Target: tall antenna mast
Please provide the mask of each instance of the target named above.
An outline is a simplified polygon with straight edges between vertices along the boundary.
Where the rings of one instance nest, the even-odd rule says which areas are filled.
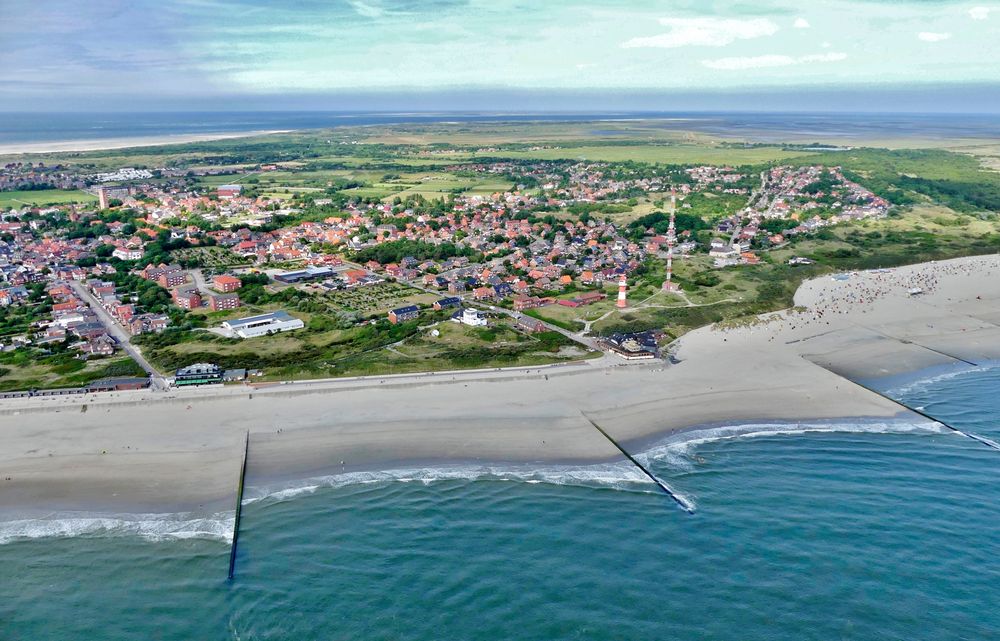
[[[668,292],[675,292],[680,291],[679,287],[672,279],[672,268],[674,252],[674,248],[677,241],[675,224],[676,202],[676,192],[674,188],[671,189],[671,203],[669,225],[667,233],[667,241],[668,251],[667,256],[666,279],[663,284],[662,289]]]

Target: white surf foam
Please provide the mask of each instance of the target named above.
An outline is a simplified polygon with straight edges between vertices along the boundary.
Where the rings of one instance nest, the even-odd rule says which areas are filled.
[[[969,366],[911,381],[890,388],[882,392],[887,396],[898,399],[917,393],[923,392],[934,385],[943,381],[966,376],[980,374],[1000,368],[1000,364],[992,361],[976,367]]]
[[[527,465],[445,465],[423,468],[408,468],[379,471],[350,472],[310,478],[299,482],[275,487],[247,487],[244,499],[244,505],[261,501],[278,502],[313,493],[322,488],[333,488],[360,485],[388,485],[394,483],[421,483],[425,485],[450,481],[496,481],[559,485],[643,492],[654,492],[658,489],[643,473],[625,461],[618,463],[573,466],[567,465],[533,466]]]
[[[138,537],[151,541],[162,541],[188,539],[204,539],[231,542],[235,516],[233,510],[206,516],[194,516],[190,514],[141,514],[119,515],[63,515],[55,514],[41,518],[14,520],[0,523],[0,544],[29,539],[75,537],[79,536],[112,537],[121,536]]]
[[[359,485],[388,485],[392,483],[420,483],[425,485],[456,480],[478,481],[483,480],[576,486],[648,493],[657,492],[657,487],[631,464],[621,463],[579,466],[478,466],[462,465],[347,473],[318,477],[276,488],[248,487],[244,499],[244,505],[263,501],[277,503],[322,489]],[[151,541],[165,541],[185,539],[205,539],[231,543],[235,517],[233,510],[206,516],[196,516],[189,514],[145,514],[99,515],[55,514],[37,518],[0,522],[0,545],[21,540],[85,536],[102,537],[137,537]]]
[[[782,435],[800,435],[812,433],[863,433],[886,434],[929,433],[950,433],[941,423],[931,421],[915,422],[900,420],[884,421],[830,422],[798,423],[761,423],[728,425],[681,432],[670,435],[649,449],[637,455],[636,459],[646,465],[659,464],[687,471],[694,469],[697,448],[707,443],[727,440],[746,439]]]
[[[426,485],[450,481],[496,481],[559,485],[648,493],[655,493],[659,490],[643,473],[630,463],[624,461],[610,464],[533,466],[529,465],[461,465],[345,473],[316,477],[277,487],[247,487],[244,505],[263,501],[277,503],[315,492],[322,488],[403,483],[420,483]],[[48,537],[99,536],[136,536],[153,542],[197,538],[231,543],[234,521],[234,511],[226,511],[207,516],[196,516],[189,514],[77,515],[53,515],[41,518],[0,522],[0,545],[20,540]],[[950,433],[941,424],[929,421],[917,423],[899,420],[883,421],[737,424],[676,433],[634,457],[648,467],[665,466],[686,471],[692,469],[698,447],[709,442],[780,435],[799,435],[811,433],[867,433],[890,434],[921,433]],[[671,490],[686,509],[693,511],[697,505],[693,497],[679,492],[671,485]]]
[[[427,485],[450,481],[500,481],[571,486],[651,493],[658,491],[654,483],[631,463],[624,461],[608,464],[571,466],[487,465],[460,465],[344,473],[317,477],[275,487],[250,487],[246,490],[244,505],[260,502],[276,503],[313,493],[320,489],[367,485],[388,485],[394,483],[421,483]],[[634,457],[649,469],[664,465],[672,469],[692,470],[696,447],[712,441],[779,435],[798,435],[815,432],[923,433],[943,433],[947,429],[935,422],[914,423],[903,421],[861,421],[857,422],[839,422],[748,424],[715,427],[673,434],[648,450]],[[694,512],[697,506],[696,500],[661,478],[684,508]]]

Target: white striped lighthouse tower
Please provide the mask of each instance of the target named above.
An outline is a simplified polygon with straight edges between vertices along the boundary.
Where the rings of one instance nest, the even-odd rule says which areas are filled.
[[[627,298],[627,279],[626,274],[622,273],[619,283],[619,291],[616,306],[621,309],[628,307]]]

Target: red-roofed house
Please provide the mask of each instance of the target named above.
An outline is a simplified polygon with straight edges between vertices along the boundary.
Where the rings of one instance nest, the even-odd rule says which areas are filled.
[[[219,291],[225,293],[233,292],[240,288],[242,284],[239,278],[231,275],[224,274],[213,277],[213,287]]]

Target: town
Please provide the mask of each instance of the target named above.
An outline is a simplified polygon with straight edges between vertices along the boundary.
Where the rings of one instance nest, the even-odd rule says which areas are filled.
[[[767,253],[830,226],[887,216],[891,205],[832,165],[780,165],[758,170],[729,166],[666,166],[603,162],[493,160],[447,165],[448,173],[495,178],[508,188],[485,193],[450,192],[435,199],[417,193],[382,199],[367,192],[365,182],[333,182],[323,190],[263,194],[253,177],[289,168],[267,163],[237,170],[202,168],[195,183],[184,168],[121,168],[84,174],[64,165],[9,163],[0,170],[0,189],[81,189],[88,202],[11,206],[0,214],[0,295],[5,363],[19,350],[60,363],[61,370],[98,376],[102,359],[135,364],[121,371],[148,376],[153,385],[184,384],[186,367],[209,368],[218,381],[275,376],[296,376],[287,367],[275,374],[266,359],[249,357],[245,363],[213,354],[211,341],[266,341],[278,334],[312,332],[326,336],[370,326],[381,335],[372,344],[403,355],[405,340],[449,320],[489,336],[506,332],[510,363],[532,336],[546,336],[553,361],[607,352],[624,359],[660,358],[662,342],[677,333],[634,320],[669,299],[690,308],[715,302],[696,298],[699,286],[719,280],[710,271],[758,266]],[[66,377],[0,380],[0,391],[23,392],[61,385]],[[490,350],[475,340],[464,343],[461,359],[451,349],[452,365],[475,364],[474,349],[483,347],[481,364],[490,364]],[[137,384],[132,375],[117,382],[124,387]],[[811,260],[793,256],[788,264],[808,264]],[[181,342],[207,349],[178,350]]]

